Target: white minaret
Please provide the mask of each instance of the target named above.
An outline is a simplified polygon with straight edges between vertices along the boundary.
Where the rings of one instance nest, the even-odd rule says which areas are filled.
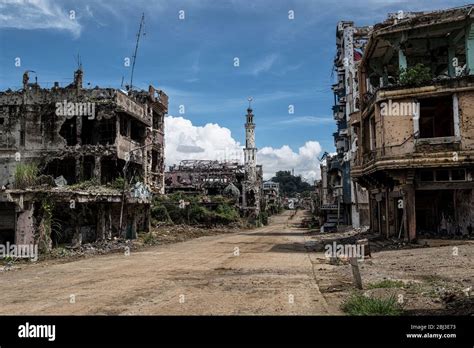
[[[256,215],[259,215],[260,205],[260,189],[257,177],[257,150],[255,142],[255,124],[253,120],[254,115],[253,115],[251,106],[252,98],[248,97],[249,105],[247,111],[245,127],[246,135],[246,144],[244,150],[245,178],[243,189],[243,207],[249,209],[253,209]]]
[[[257,153],[257,149],[255,143],[255,125],[253,121],[254,116],[252,112],[251,105],[252,98],[250,96],[249,101],[249,107],[247,110],[246,121],[245,125],[246,137],[246,145],[244,149],[244,160],[246,171],[247,178],[246,179],[250,182],[256,182],[256,164],[257,160],[256,157]]]

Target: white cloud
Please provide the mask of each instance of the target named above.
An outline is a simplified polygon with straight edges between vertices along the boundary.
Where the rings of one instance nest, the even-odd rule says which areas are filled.
[[[230,130],[215,123],[209,123],[203,126],[196,126],[189,120],[182,117],[166,116],[165,121],[165,160],[167,168],[171,165],[187,159],[228,160],[237,160],[242,164],[243,156],[243,146],[233,138]],[[306,180],[310,182],[321,177],[318,158],[321,152],[321,147],[318,141],[307,141],[304,146],[300,147],[298,152],[294,152],[287,144],[279,148],[265,147],[259,150],[257,156],[258,164],[263,165],[264,178],[269,179],[279,170],[294,170],[296,175],[301,175]]]
[[[271,178],[275,172],[282,170],[293,170],[294,168],[295,175],[301,175],[303,179],[311,183],[313,181],[320,178],[320,170],[318,157],[322,150],[318,141],[307,141],[303,146],[299,148],[298,152],[294,152],[289,146],[285,145],[279,148],[265,147],[258,151],[258,163],[263,165],[264,174],[264,178],[267,179]]]
[[[270,70],[276,61],[279,55],[275,54],[271,54],[269,55],[268,55],[263,59],[259,61],[255,64],[251,70],[251,74],[256,76],[263,72],[266,72]]]
[[[75,18],[70,18],[70,11],[75,9],[63,9],[55,2],[51,0],[0,0],[0,28],[11,28],[31,30],[32,29],[52,29],[69,31],[75,37],[79,37],[81,30],[81,26],[78,21],[79,14],[74,13]]]
[[[167,116],[165,119],[165,154],[166,166],[179,163],[181,160],[190,159],[227,160],[237,160],[241,161],[242,153],[242,146],[232,137],[231,132],[228,128],[222,127],[217,124],[209,123],[203,126],[194,126],[190,120],[180,117]]]

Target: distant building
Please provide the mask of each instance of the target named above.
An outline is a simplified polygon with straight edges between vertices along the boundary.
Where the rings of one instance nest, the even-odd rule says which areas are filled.
[[[360,101],[359,84],[357,69],[363,54],[371,27],[355,27],[353,22],[342,21],[337,24],[336,37],[337,52],[334,62],[334,68],[337,74],[337,83],[332,86],[335,103],[333,107],[333,114],[337,124],[337,130],[333,135],[337,154],[332,155],[326,154],[321,164],[321,212],[327,228],[335,228],[339,225],[350,225],[357,227],[369,224],[368,205],[368,195],[365,189],[350,177],[352,154],[357,150],[357,136],[351,125],[353,114],[359,110]]]

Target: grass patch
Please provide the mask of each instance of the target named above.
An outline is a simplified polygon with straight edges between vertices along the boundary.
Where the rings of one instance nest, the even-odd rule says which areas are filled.
[[[376,315],[392,316],[401,315],[403,312],[402,308],[393,295],[388,298],[373,298],[367,297],[360,293],[355,293],[350,296],[341,306],[342,310],[348,314],[353,316]]]
[[[367,289],[389,288],[402,288],[404,285],[405,284],[401,281],[387,280],[383,280],[375,283],[371,283],[367,285]]]
[[[22,189],[36,185],[38,173],[38,168],[36,164],[32,163],[30,164],[19,164],[16,166],[15,173],[14,178],[15,176],[15,188]]]

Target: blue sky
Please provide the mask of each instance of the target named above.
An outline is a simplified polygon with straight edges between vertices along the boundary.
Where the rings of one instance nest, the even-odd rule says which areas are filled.
[[[36,71],[41,85],[58,81],[64,84],[69,83],[76,65],[75,55],[80,54],[85,72],[85,82],[101,86],[119,87],[123,75],[127,82],[130,78],[130,68],[124,67],[124,58],[132,56],[141,13],[145,12],[145,36],[141,38],[133,84],[145,89],[150,83],[163,90],[170,96],[169,114],[187,119],[195,126],[204,126],[210,122],[229,129],[234,140],[244,143],[243,123],[248,96],[254,96],[253,104],[257,126],[257,147],[279,149],[286,145],[298,154],[298,149],[310,141],[319,142],[322,151],[333,152],[333,134],[335,127],[331,113],[333,98],[330,88],[333,78],[331,74],[335,48],[335,31],[338,20],[353,20],[358,25],[369,25],[385,19],[388,12],[437,9],[464,5],[466,1],[426,0],[395,1],[369,0],[365,1],[301,0],[288,1],[280,0],[202,0],[172,1],[156,0],[140,1],[105,0],[91,1],[50,1],[46,0],[24,1],[0,0],[0,89],[20,87],[22,74],[26,69]],[[21,67],[15,67],[15,57],[21,58]],[[179,114],[179,105],[185,105],[185,114]],[[294,105],[294,114],[288,114],[288,105]],[[236,56],[240,61],[240,67],[233,66]],[[294,10],[294,19],[290,20],[287,13]],[[179,18],[180,10],[184,10],[185,20]],[[75,19],[70,18],[70,10],[75,11]]]

